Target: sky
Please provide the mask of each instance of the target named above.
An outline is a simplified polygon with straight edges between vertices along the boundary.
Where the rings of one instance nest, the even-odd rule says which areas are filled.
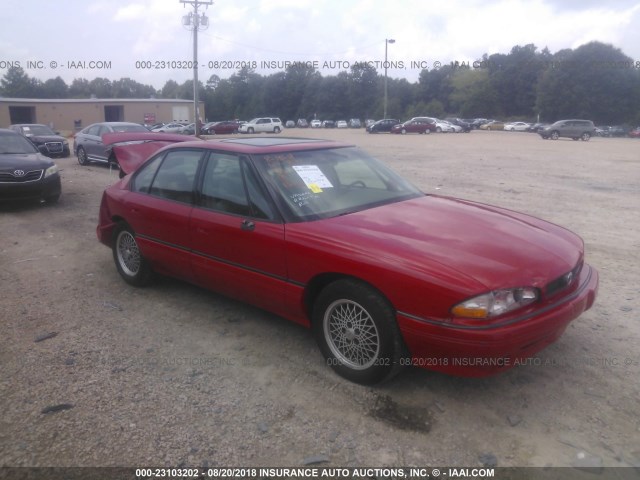
[[[439,0],[216,0],[208,8],[200,7],[208,19],[208,27],[198,33],[198,80],[205,82],[213,75],[226,79],[246,64],[264,76],[284,70],[285,62],[305,62],[317,68],[323,76],[336,75],[358,62],[367,62],[383,74],[386,46],[389,76],[416,82],[421,70],[455,62],[474,62],[485,54],[508,53],[514,45],[534,44],[540,50],[546,47],[552,52],[596,41],[611,44],[633,59],[635,68],[640,68],[640,0]],[[182,24],[183,17],[193,11],[193,7],[178,0],[69,0],[60,3],[47,0],[4,0],[0,17],[0,78],[11,65],[20,65],[29,76],[43,80],[60,76],[69,84],[76,78],[104,77],[113,80],[128,77],[159,89],[170,79],[181,83],[193,77],[193,33]]]

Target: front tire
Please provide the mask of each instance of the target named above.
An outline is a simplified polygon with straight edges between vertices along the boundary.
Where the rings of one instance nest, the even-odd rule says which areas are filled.
[[[559,133],[557,131],[553,131],[550,136],[551,139],[553,140],[557,140],[559,137]]]
[[[379,383],[394,377],[401,369],[401,357],[405,354],[406,349],[396,322],[394,310],[388,301],[378,292],[367,284],[351,279],[337,280],[325,288],[318,297],[313,307],[313,329],[315,338],[326,361],[339,375],[353,382],[366,385]]]
[[[114,231],[114,239],[112,248],[114,261],[116,265],[118,272],[125,281],[133,286],[142,287],[149,284],[152,278],[152,270],[147,260],[142,256],[133,230],[126,223],[120,223]]]
[[[586,132],[582,134],[581,139],[583,141],[589,141],[591,137],[592,136],[588,133]]]
[[[276,134],[279,134],[281,131],[282,130],[278,127],[274,127],[274,131],[272,131]]]
[[[86,152],[83,147],[78,147],[77,154],[77,159],[79,164],[83,166],[87,165],[88,163],[88,158]]]

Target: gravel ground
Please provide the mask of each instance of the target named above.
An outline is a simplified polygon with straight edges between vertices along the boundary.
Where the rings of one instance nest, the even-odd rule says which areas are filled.
[[[585,239],[587,260],[601,272],[600,292],[595,307],[570,325],[563,337],[527,364],[487,379],[463,379],[418,369],[407,369],[394,381],[373,389],[344,382],[325,365],[309,331],[270,314],[168,278],[144,290],[130,287],[119,278],[109,250],[96,241],[95,229],[102,190],[117,180],[117,173],[97,165],[80,167],[74,157],[58,161],[63,171],[63,194],[58,205],[0,208],[0,330],[0,466],[298,466],[317,463],[322,466],[496,465],[503,466],[640,466],[639,356],[640,240],[640,140],[596,138],[589,142],[543,141],[535,134],[498,132],[394,136],[366,134],[363,130],[294,130],[285,134],[341,139],[361,146],[406,176],[426,192],[457,196],[527,212],[570,228]]]

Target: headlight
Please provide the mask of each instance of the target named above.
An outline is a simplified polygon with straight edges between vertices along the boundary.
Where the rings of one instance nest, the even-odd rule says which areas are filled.
[[[456,317],[472,318],[483,319],[498,316],[530,304],[536,301],[539,296],[538,289],[531,287],[522,287],[518,288],[498,290],[477,296],[462,302],[454,306],[451,311]]]
[[[54,164],[45,170],[44,178],[46,178],[57,173],[59,170],[58,166]]]

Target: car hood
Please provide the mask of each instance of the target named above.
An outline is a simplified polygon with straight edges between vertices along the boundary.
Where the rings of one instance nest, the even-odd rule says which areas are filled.
[[[40,144],[50,142],[63,142],[67,140],[64,137],[56,135],[34,135],[26,137],[28,138],[33,142],[37,144]]]
[[[5,171],[11,171],[19,169],[27,171],[30,170],[45,169],[51,166],[55,163],[38,153],[30,153],[28,154],[0,154],[0,170]]]
[[[295,241],[317,243],[320,236],[328,251],[341,252],[351,257],[362,255],[362,244],[367,248],[366,256],[377,263],[384,263],[408,271],[419,271],[421,275],[452,276],[475,288],[482,286],[487,290],[528,285],[542,287],[552,280],[572,269],[583,257],[583,242],[577,235],[561,227],[527,215],[487,205],[447,197],[426,196],[414,199],[333,218],[287,226]]]

